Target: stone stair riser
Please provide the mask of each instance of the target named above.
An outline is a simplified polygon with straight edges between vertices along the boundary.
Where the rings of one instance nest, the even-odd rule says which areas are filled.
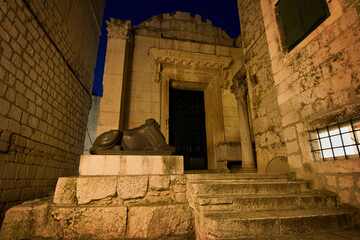
[[[215,199],[213,198],[197,199],[197,204],[198,208],[202,211],[242,211],[277,210],[285,210],[304,209],[319,208],[336,207],[337,205],[336,196],[296,196],[292,197],[270,197],[248,198],[221,198]]]
[[[337,230],[354,227],[354,220],[352,215],[347,213],[342,214],[319,216],[289,218],[279,218],[249,219],[244,220],[238,219],[221,219],[221,221],[213,219],[205,218],[200,228],[202,229],[201,234],[202,235],[201,239],[232,239],[236,236],[242,237],[247,236],[270,236],[307,233],[318,232],[325,232],[329,230]]]
[[[216,183],[210,184],[200,183],[196,183],[189,187],[189,191],[193,190],[193,194],[198,195],[202,195],[209,194],[207,195],[224,194],[271,194],[276,193],[280,194],[293,193],[298,193],[310,190],[307,183],[274,183],[254,184],[250,183],[246,184],[233,183],[227,184]]]

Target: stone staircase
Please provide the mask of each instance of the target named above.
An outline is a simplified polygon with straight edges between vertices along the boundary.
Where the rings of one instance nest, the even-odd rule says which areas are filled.
[[[355,227],[355,210],[338,205],[336,194],[324,191],[314,191],[310,189],[309,182],[305,181],[296,181],[292,174],[277,174],[234,173],[230,174],[187,174],[187,197],[190,205],[194,210],[196,239],[272,239],[277,236],[286,238],[299,234],[340,230]]]

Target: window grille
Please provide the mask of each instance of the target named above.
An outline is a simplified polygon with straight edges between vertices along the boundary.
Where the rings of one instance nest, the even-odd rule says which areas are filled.
[[[310,138],[311,150],[314,156],[315,160],[321,160],[325,161],[329,160],[346,159],[357,157],[360,157],[360,118],[355,119],[351,119],[348,121],[324,127],[325,128],[318,128],[310,132]]]
[[[330,15],[329,10],[327,4],[325,0],[279,0],[276,4],[276,10],[280,17],[283,30],[284,39],[286,43],[287,47],[289,51],[295,47],[299,43],[308,35],[318,26]]]

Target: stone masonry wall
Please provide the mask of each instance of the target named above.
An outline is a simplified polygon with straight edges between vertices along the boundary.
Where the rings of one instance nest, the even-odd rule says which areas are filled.
[[[278,96],[277,99],[281,112],[282,126],[284,130],[288,159],[291,168],[298,173],[298,177],[313,179],[316,187],[324,187],[338,193],[342,201],[360,207],[359,178],[360,167],[359,159],[354,159],[330,161],[317,161],[313,158],[308,140],[309,131],[335,123],[359,116],[360,96],[360,57],[359,53],[360,47],[359,35],[360,27],[360,1],[336,0],[326,1],[331,15],[293,49],[288,53],[281,36],[282,30],[278,25],[275,8],[276,0],[270,1],[261,1],[262,10],[265,24],[268,47],[271,59],[271,64]]]
[[[22,201],[48,195],[54,190],[57,178],[61,176],[69,176],[77,173],[79,158],[82,151],[85,134],[87,118],[91,100],[90,96],[99,38],[98,21],[95,15],[102,19],[102,14],[105,1],[98,0],[100,7],[95,14],[90,1],[79,1],[73,2],[56,0],[42,1],[6,0],[0,2],[0,135],[0,223],[7,208]]]
[[[238,4],[243,45],[244,49],[244,59],[247,72],[248,85],[250,98],[250,105],[251,109],[256,150],[257,160],[257,164],[259,172],[264,172],[269,161],[275,157],[280,156],[285,156],[286,152],[281,123],[281,118],[279,106],[277,102],[277,95],[272,72],[265,28],[261,13],[261,4],[262,0],[238,0]]]

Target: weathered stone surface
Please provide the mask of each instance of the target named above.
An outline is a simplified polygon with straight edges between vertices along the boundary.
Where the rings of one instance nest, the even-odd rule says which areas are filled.
[[[145,196],[148,189],[148,177],[146,176],[126,176],[122,177],[119,177],[117,183],[117,193],[120,198],[125,199],[133,199],[140,198]]]
[[[149,176],[149,188],[152,190],[164,190],[169,189],[170,183],[170,176]]]
[[[110,196],[115,196],[116,192],[116,186],[117,178],[115,177],[78,177],[77,180],[76,196],[77,198],[78,204],[85,204],[90,202],[94,200],[98,200],[103,199]]]
[[[7,212],[6,217],[2,226],[1,231],[0,239],[4,240],[48,238],[53,239],[106,239],[123,238],[125,233],[127,216],[127,208],[122,206],[112,207],[58,207],[52,204],[50,199],[45,200],[38,200],[26,203],[12,208]]]
[[[126,236],[128,238],[153,238],[170,235],[181,235],[191,233],[194,231],[193,224],[193,217],[192,212],[189,207],[185,204],[173,204],[171,205],[135,206],[129,207],[128,219],[128,226]]]
[[[53,202],[57,204],[75,204],[76,202],[76,186],[77,180],[76,178],[72,178],[68,177],[70,178],[59,178],[57,183],[54,197]]]
[[[340,188],[344,189],[347,188],[352,188],[354,185],[354,180],[352,176],[340,176],[339,179],[339,184]]]
[[[31,217],[32,205],[28,203],[25,203],[14,207],[8,210],[5,215],[5,218],[1,226],[0,239],[2,240],[25,239],[30,236],[31,228]]]
[[[140,175],[163,174],[183,174],[183,156],[168,156],[134,155],[82,155],[80,161],[79,174],[82,176],[109,175]]]
[[[125,233],[127,216],[127,208],[122,206],[118,206],[116,207],[99,207],[69,208],[54,208],[50,213],[56,222],[55,229],[60,229],[63,234],[62,238],[67,239],[81,238],[92,239],[104,239],[123,238]]]

